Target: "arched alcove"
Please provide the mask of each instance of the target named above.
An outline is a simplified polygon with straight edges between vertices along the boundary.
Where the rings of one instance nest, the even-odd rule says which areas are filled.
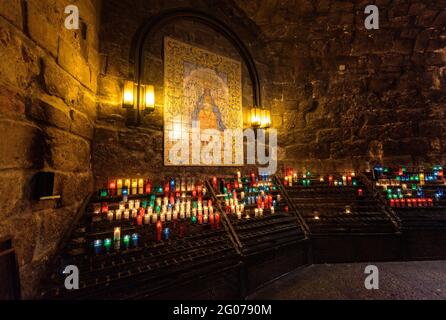
[[[130,58],[131,69],[130,70],[130,77],[134,78],[135,83],[141,84],[141,79],[145,66],[143,55],[149,40],[157,31],[178,20],[190,20],[199,23],[212,29],[226,38],[238,52],[248,71],[252,87],[253,101],[253,106],[261,106],[262,102],[261,95],[261,90],[259,74],[251,54],[247,47],[244,43],[232,29],[219,19],[209,14],[199,10],[188,8],[178,8],[167,10],[153,16],[143,23],[133,40]]]

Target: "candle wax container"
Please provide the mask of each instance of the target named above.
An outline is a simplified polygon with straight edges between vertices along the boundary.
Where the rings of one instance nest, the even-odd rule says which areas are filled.
[[[116,213],[116,215],[115,216],[117,221],[120,221],[122,218],[122,214],[121,210],[117,210]]]
[[[170,232],[171,233],[169,228],[166,227],[163,232],[163,237],[165,241],[169,240],[170,236]]]
[[[96,254],[100,254],[102,250],[102,244],[103,244],[102,240],[95,240],[93,244],[94,248],[95,255]]]
[[[132,235],[132,245],[135,247],[139,246],[138,245],[139,239],[139,235],[135,233],[133,234]]]
[[[108,190],[106,189],[102,189],[100,192],[100,196],[103,197],[107,197],[108,195]]]
[[[121,237],[121,229],[120,227],[116,227],[115,229],[114,227],[114,241],[120,241]]]
[[[97,203],[93,204],[93,212],[94,214],[98,214],[101,213],[101,204]]]
[[[104,240],[104,246],[106,250],[106,251],[110,251],[112,242],[110,238],[108,238]]]
[[[150,216],[149,214],[145,214],[144,217],[144,224],[146,224],[146,225],[150,224]]]
[[[130,244],[130,235],[125,235],[123,239],[123,243],[125,248],[128,248]]]
[[[162,224],[161,221],[158,221],[156,224],[156,241],[159,242],[161,241],[162,228]]]

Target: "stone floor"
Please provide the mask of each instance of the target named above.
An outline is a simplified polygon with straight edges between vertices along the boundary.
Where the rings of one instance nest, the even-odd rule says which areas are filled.
[[[394,299],[446,299],[446,261],[422,261],[418,262],[369,263],[377,266],[379,271],[379,290],[369,290],[365,289],[364,281],[367,276],[364,272],[367,263],[314,265],[295,271],[268,285],[249,297],[249,299],[282,299],[286,300],[297,299],[373,299],[381,300]]]

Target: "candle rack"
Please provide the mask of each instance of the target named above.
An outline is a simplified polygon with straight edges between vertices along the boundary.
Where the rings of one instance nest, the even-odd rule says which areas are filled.
[[[294,172],[283,176],[281,180],[291,200],[302,215],[310,230],[311,234],[362,233],[392,233],[396,230],[391,218],[385,212],[361,178],[352,173],[321,175],[315,175],[308,171],[298,174]]]
[[[435,166],[431,168],[382,167],[376,165],[371,176],[377,189],[385,200],[387,204],[397,215],[401,221],[403,230],[422,229],[446,229],[446,199],[445,195],[446,187],[446,181],[443,174],[443,166]]]
[[[54,299],[98,298],[121,299],[131,299],[161,297],[164,293],[169,297],[182,294],[184,298],[191,294],[186,284],[197,277],[209,280],[201,285],[205,297],[210,289],[217,297],[239,297],[239,291],[227,279],[238,282],[240,264],[238,255],[222,221],[219,217],[220,213],[212,203],[211,195],[202,183],[198,181],[183,188],[185,179],[172,179],[141,192],[128,195],[105,188],[99,191],[92,199],[78,227],[65,247],[56,264],[56,271],[47,285],[43,297]],[[80,289],[72,291],[65,290],[60,271],[67,265],[75,265],[79,268],[80,278]],[[152,215],[148,221],[144,219],[150,211]],[[129,216],[124,217],[126,210]]]
[[[294,269],[308,263],[308,240],[301,224],[294,211],[288,204],[274,178],[270,176],[252,173],[243,177],[239,171],[235,176],[217,177],[212,178],[207,182],[213,192],[235,238],[245,262],[246,274],[246,288],[249,294],[265,283]]]

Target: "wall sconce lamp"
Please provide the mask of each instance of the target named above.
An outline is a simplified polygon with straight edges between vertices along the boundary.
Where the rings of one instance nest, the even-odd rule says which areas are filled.
[[[261,127],[266,129],[271,127],[271,111],[267,109],[263,109],[262,112],[262,114]]]
[[[153,112],[155,109],[155,97],[154,86],[152,85],[147,85],[145,86],[144,101],[144,111],[147,112]]]
[[[265,109],[257,107],[252,107],[251,109],[250,116],[251,126],[255,128],[269,128],[271,125],[271,114],[270,110]]]
[[[149,113],[155,111],[155,100],[154,85],[139,85],[139,101],[134,97],[137,97],[138,91],[138,86],[133,81],[127,80],[124,82],[123,95],[123,99],[122,103],[124,108],[131,109],[139,110],[145,113]]]
[[[262,111],[260,108],[256,107],[252,107],[250,112],[250,116],[251,126],[255,128],[257,128],[261,126],[262,118],[262,114],[261,116]]]
[[[123,93],[123,98],[122,103],[123,107],[128,109],[132,109],[136,106],[135,99],[137,93],[136,90],[136,86],[133,81],[125,80],[124,84]]]

